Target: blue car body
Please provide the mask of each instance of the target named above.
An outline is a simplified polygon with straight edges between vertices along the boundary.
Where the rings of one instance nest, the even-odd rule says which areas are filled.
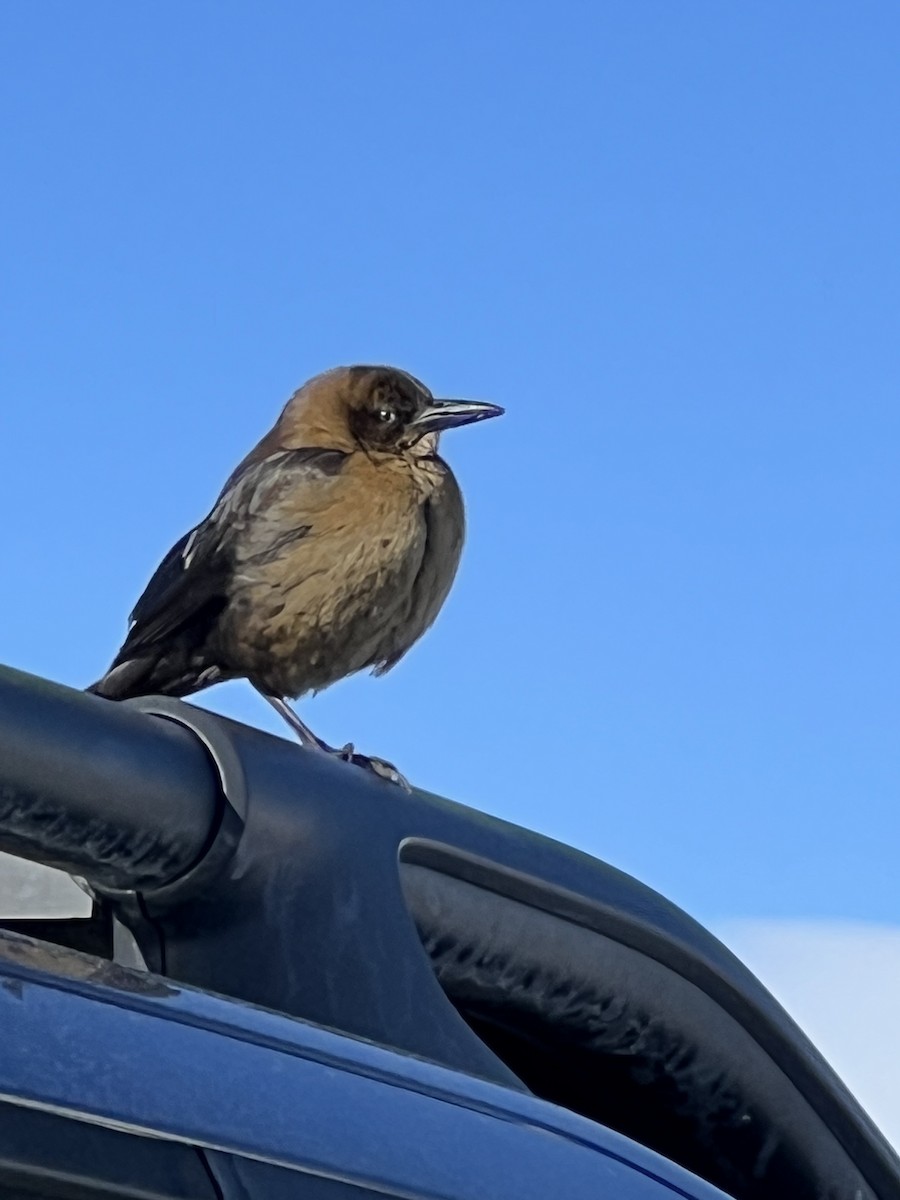
[[[651,1151],[566,1110],[528,1095],[316,1026],[9,933],[0,935],[0,1193],[15,1184],[47,1195],[115,1192],[124,1196],[291,1197],[332,1200],[381,1196],[457,1200],[661,1200],[675,1196],[711,1200],[724,1194]]]

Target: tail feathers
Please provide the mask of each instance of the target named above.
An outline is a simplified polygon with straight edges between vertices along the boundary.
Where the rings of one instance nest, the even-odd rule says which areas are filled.
[[[159,694],[183,698],[218,682],[236,677],[235,672],[228,672],[198,655],[176,654],[117,659],[103,677],[85,689],[87,692],[112,700],[122,700],[135,697]]]
[[[103,677],[85,689],[89,693],[95,694],[111,700],[121,700],[136,696],[146,695],[156,690],[152,682],[154,660],[137,658],[114,664]]]

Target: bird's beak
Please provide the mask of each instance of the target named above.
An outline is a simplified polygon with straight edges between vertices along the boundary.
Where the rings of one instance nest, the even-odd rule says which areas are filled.
[[[490,403],[478,401],[434,399],[407,426],[419,436],[503,415],[505,409]]]

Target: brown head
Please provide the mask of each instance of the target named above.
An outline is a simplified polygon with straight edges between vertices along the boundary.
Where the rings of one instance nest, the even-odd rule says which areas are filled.
[[[266,453],[285,448],[295,449],[318,446],[350,452],[361,449],[368,452],[399,453],[420,445],[433,452],[437,437],[443,430],[501,415],[503,408],[485,402],[436,399],[425,385],[402,370],[384,366],[351,366],[332,369],[309,380],[288,401],[275,426],[254,451],[254,458],[264,449]]]

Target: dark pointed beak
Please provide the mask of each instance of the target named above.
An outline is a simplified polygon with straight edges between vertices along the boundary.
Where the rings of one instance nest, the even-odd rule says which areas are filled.
[[[410,422],[410,426],[419,436],[432,432],[437,432],[503,415],[505,409],[490,403],[477,401],[433,399],[429,405]]]

